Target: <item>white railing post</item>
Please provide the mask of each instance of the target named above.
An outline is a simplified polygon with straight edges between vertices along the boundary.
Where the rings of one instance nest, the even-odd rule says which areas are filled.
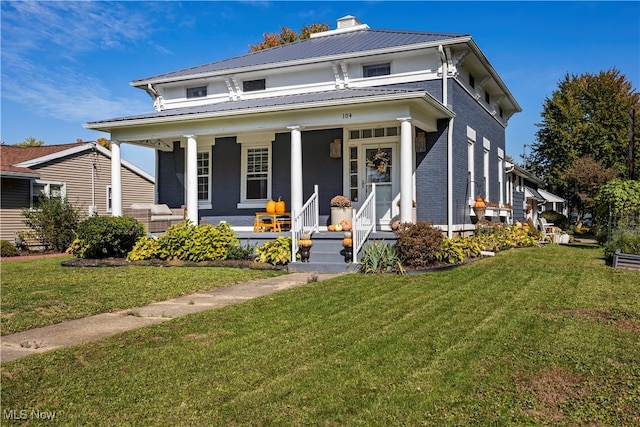
[[[372,183],[371,188],[371,192],[362,204],[359,210],[353,214],[352,226],[353,250],[353,262],[357,264],[358,253],[363,246],[371,232],[375,230],[376,226],[376,211],[375,207],[376,203],[376,194],[375,184]]]
[[[305,230],[310,233],[319,231],[319,215],[318,192],[318,185],[314,185],[314,192],[307,201],[300,209],[300,211],[292,210],[291,232],[292,244],[292,253],[291,262],[296,262],[296,257],[298,250],[298,242]]]

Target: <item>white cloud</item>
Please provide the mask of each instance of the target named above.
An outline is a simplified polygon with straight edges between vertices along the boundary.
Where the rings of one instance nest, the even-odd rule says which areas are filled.
[[[141,45],[146,47],[150,45],[155,49],[167,53],[166,49],[152,41],[153,23],[149,18],[149,8],[155,4],[149,3],[147,8],[139,11],[137,3],[89,2],[38,2],[27,1],[23,2],[2,2],[2,97],[33,109],[44,115],[68,121],[77,120],[86,121],[104,117],[121,116],[150,110],[150,102],[137,101],[116,96],[105,86],[98,73],[92,75],[85,63],[95,60],[95,55],[108,55],[115,51],[127,52]]]

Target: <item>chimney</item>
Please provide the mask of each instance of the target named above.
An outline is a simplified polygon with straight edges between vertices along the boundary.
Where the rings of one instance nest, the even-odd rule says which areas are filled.
[[[350,15],[337,19],[337,29],[342,29],[351,27],[359,25],[361,25],[361,22],[355,17],[351,15]]]

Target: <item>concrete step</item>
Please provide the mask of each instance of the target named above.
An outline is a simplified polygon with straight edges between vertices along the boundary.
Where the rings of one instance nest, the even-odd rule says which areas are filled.
[[[353,272],[357,271],[357,264],[341,262],[316,262],[312,261],[308,262],[299,262],[288,263],[288,270],[291,272],[306,272],[329,273],[338,273]]]

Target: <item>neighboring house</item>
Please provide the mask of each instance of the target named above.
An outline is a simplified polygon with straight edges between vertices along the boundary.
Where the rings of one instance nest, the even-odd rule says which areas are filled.
[[[111,151],[95,143],[74,143],[61,145],[45,145],[37,147],[25,147],[0,145],[1,166],[0,171],[1,194],[0,215],[0,238],[13,242],[16,231],[27,229],[21,209],[33,207],[39,196],[64,197],[85,215],[102,215],[111,214],[111,196],[112,192],[111,169]],[[120,170],[122,179],[122,188],[125,202],[153,203],[155,182],[152,176],[126,161],[122,161]]]
[[[186,204],[189,220],[215,223],[224,220],[239,228],[251,226],[256,211],[264,210],[267,200],[282,197],[290,211],[298,212],[318,184],[319,210],[324,224],[329,214],[331,198],[339,193],[350,197],[357,209],[376,183],[376,221],[379,229],[388,229],[393,219],[412,222],[414,200],[417,220],[431,221],[449,234],[474,229],[471,205],[478,194],[500,205],[506,204],[505,131],[509,118],[522,109],[470,35],[371,29],[350,15],[338,20],[337,29],[315,34],[307,40],[134,81],[130,84],[147,92],[152,98],[156,112],[87,123],[86,128],[109,132],[117,162],[121,143],[156,148],[157,202],[176,208]],[[128,202],[114,199],[114,215],[119,215]],[[388,158],[383,168],[372,167],[375,155]]]
[[[539,188],[542,185],[543,181],[532,173],[516,164],[507,161],[507,200],[512,206],[512,221],[526,222],[529,218],[533,220],[534,224],[538,224],[538,218],[539,214],[547,210],[552,210],[567,215],[567,201],[549,192]]]

